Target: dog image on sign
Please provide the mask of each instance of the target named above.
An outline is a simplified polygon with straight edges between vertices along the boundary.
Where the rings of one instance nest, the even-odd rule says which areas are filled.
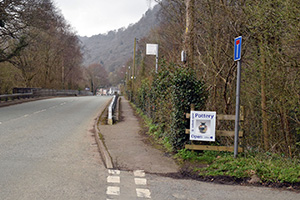
[[[190,126],[190,140],[205,141],[215,141],[215,132],[216,116],[216,112],[206,111],[191,111]]]

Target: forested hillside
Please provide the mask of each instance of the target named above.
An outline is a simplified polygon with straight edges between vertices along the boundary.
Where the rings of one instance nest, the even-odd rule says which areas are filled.
[[[130,25],[129,27],[111,31],[103,35],[99,34],[92,37],[80,37],[80,39],[75,34],[60,12],[55,6],[52,0],[9,0],[0,2],[0,94],[12,92],[12,88],[17,87],[34,87],[54,89],[83,89],[87,87],[92,89],[93,91],[100,87],[106,87],[119,83],[124,77],[125,70],[121,67],[126,63],[128,59],[132,59],[133,53],[134,38],[140,39],[148,35],[153,28],[159,23],[157,16],[157,12],[161,9],[156,5],[152,10],[148,10],[138,23]]]
[[[153,121],[156,136],[174,150],[178,150],[190,142],[185,132],[187,124],[184,113],[189,113],[191,103],[195,103],[196,109],[215,111],[219,114],[235,114],[236,70],[237,66],[233,59],[234,37],[243,36],[242,59],[241,105],[244,109],[244,122],[241,127],[244,132],[242,144],[246,152],[271,152],[290,157],[296,156],[300,157],[300,35],[300,25],[299,2],[295,0],[278,0],[218,1],[214,0],[202,1],[165,0],[162,6],[161,23],[150,35],[140,41],[136,61],[136,72],[129,70],[127,74],[136,74],[136,80],[132,80],[127,76],[126,89],[128,97]],[[145,56],[145,43],[159,43],[159,72],[154,74],[155,59],[151,56]],[[210,145],[232,145],[233,138],[217,137],[217,142]],[[187,63],[181,63],[180,58],[181,50],[187,50]],[[234,125],[229,123],[222,126],[218,125],[221,130],[230,130]],[[127,69],[133,63],[128,63]]]
[[[82,57],[79,40],[61,14],[54,5],[51,0],[9,0],[0,2],[0,93],[11,93],[13,87],[30,87],[56,89],[81,89],[87,86],[88,80],[85,69],[81,67]]]
[[[117,30],[113,30],[105,34],[101,34],[90,37],[79,37],[83,44],[84,61],[84,65],[88,66],[92,64],[100,64],[105,67],[108,72],[112,72],[121,67],[125,64],[129,57],[133,55],[134,38],[142,38],[148,35],[153,28],[159,24],[159,21],[157,17],[157,14],[161,6],[157,5],[152,9],[147,11],[143,17],[136,24],[132,24],[126,28],[124,27]],[[101,24],[98,25],[101,26]]]

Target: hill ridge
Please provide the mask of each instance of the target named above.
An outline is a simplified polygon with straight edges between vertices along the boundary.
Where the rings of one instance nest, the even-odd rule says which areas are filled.
[[[127,28],[123,27],[117,30],[112,30],[105,34],[94,35],[90,37],[84,36],[85,37],[78,36],[83,45],[82,50],[84,57],[84,66],[88,66],[95,63],[101,63],[108,72],[112,72],[123,65],[132,56],[133,52],[134,38],[142,38],[146,36],[150,33],[151,29],[157,26],[159,22],[157,15],[160,9],[160,5],[156,5],[151,9],[149,9],[137,23],[129,25]]]

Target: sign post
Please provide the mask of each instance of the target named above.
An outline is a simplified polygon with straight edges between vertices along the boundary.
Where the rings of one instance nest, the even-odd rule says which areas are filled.
[[[158,71],[158,44],[146,44],[146,55],[155,55],[156,57],[156,74]]]
[[[239,134],[240,107],[240,91],[241,73],[241,54],[242,40],[242,36],[238,36],[240,37],[235,38],[234,43],[234,61],[237,61],[237,77],[236,96],[236,104],[235,123],[235,128],[234,147],[234,158],[236,158],[238,153]]]

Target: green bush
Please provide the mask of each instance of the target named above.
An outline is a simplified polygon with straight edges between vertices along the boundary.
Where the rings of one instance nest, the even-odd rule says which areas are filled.
[[[153,75],[153,80],[146,79],[142,81],[140,87],[135,91],[138,91],[134,95],[134,101],[138,107],[149,117],[150,117],[153,123],[159,127],[155,134],[156,137],[164,139],[167,138],[168,144],[172,146],[173,150],[180,150],[188,140],[188,138],[185,133],[185,130],[188,126],[188,121],[185,117],[185,113],[189,113],[190,111],[191,104],[195,104],[195,108],[200,110],[203,109],[207,98],[207,93],[203,84],[202,81],[197,80],[195,74],[187,68],[178,67],[173,64],[162,63],[160,71]]]
[[[205,101],[206,103],[207,95],[204,85],[201,81],[197,80],[195,75],[192,71],[187,68],[177,68],[173,75],[172,96],[172,113],[171,118],[172,116],[171,135],[171,143],[175,149],[181,149],[186,141],[188,141],[188,137],[185,133],[185,130],[188,125],[188,120],[186,120],[185,114],[190,112],[191,104],[195,104],[195,109],[198,110],[204,109]]]

